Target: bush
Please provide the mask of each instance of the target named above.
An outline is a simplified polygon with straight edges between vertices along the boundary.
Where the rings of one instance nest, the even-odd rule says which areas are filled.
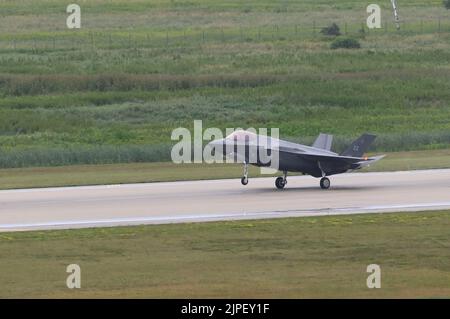
[[[320,32],[325,35],[330,36],[337,36],[341,35],[339,26],[335,23],[333,23],[333,24],[322,29]]]
[[[443,2],[444,6],[448,9],[450,9],[450,0],[444,0]]]
[[[357,49],[361,47],[361,46],[358,40],[351,38],[343,38],[341,39],[337,39],[331,43],[331,49],[345,48],[346,49]]]

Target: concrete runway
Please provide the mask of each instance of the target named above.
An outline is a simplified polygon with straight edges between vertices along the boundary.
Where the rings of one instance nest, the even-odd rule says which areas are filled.
[[[118,185],[12,190],[0,191],[0,231],[9,231],[125,225],[170,223],[227,220],[352,214],[363,213],[450,209],[450,170],[437,170],[379,173],[364,173],[344,174],[331,177],[331,189],[322,191],[319,186],[319,180],[308,176],[288,177],[288,183],[285,190],[275,190],[274,178],[250,178],[248,186],[241,186],[240,179]]]

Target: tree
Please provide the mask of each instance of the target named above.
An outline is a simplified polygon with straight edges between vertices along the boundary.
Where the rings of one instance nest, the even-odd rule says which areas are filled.
[[[359,49],[361,46],[358,40],[351,38],[337,38],[337,39],[333,41],[331,45],[331,49],[336,49],[340,48],[349,49]]]
[[[448,9],[450,9],[450,0],[444,0],[443,2],[444,6]]]

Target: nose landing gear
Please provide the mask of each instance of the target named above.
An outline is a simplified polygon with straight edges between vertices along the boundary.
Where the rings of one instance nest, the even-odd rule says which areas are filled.
[[[275,183],[276,188],[278,189],[282,189],[286,186],[287,182],[287,171],[283,171],[284,175],[285,176],[276,178]]]
[[[248,165],[245,161],[244,164],[244,175],[241,179],[241,184],[245,186],[246,185],[248,184]]]

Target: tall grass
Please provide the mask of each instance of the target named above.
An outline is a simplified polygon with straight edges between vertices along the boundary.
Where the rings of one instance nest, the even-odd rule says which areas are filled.
[[[196,76],[184,75],[153,75],[119,74],[83,75],[0,75],[0,91],[7,95],[19,96],[24,95],[38,95],[58,92],[59,93],[83,91],[97,91],[101,92],[108,91],[151,90],[184,90],[203,87],[221,87],[228,88],[251,87],[261,86],[281,81],[287,81],[288,78],[275,75],[200,75]]]
[[[438,149],[448,147],[450,144],[450,131],[446,132],[432,132],[428,133],[412,132],[400,134],[378,134],[374,144],[370,147],[369,152],[393,152],[401,150],[406,151],[416,150],[420,146],[425,149]],[[333,140],[333,150],[339,153],[345,150],[358,136],[351,137],[335,136]],[[315,137],[304,138],[300,137],[298,138],[288,138],[289,140],[303,143],[310,145],[314,142]]]
[[[124,145],[120,146],[102,145],[103,146],[60,148],[42,148],[15,150],[0,152],[0,168],[13,168],[39,166],[58,166],[80,164],[99,164],[120,163],[143,162],[157,162],[170,160],[170,146],[166,145]]]
[[[40,166],[57,166],[83,164],[101,164],[124,163],[151,162],[159,162],[170,161],[171,144],[159,144],[157,145],[120,145],[114,146],[110,145],[84,146],[60,148],[35,148],[15,149],[4,151],[0,151],[0,168],[14,168]],[[380,152],[404,150],[414,150],[421,145],[426,145],[426,149],[438,149],[450,145],[450,132],[436,132],[434,133],[417,133],[393,135],[383,134],[379,135],[376,141],[369,151],[372,152]],[[346,149],[356,137],[351,137],[335,136],[333,144],[333,150],[339,153]],[[312,144],[314,137],[302,138],[292,138],[286,138],[292,141],[304,143],[308,145]]]
[[[93,0],[82,5],[85,15],[82,30],[67,30],[63,20],[65,4],[57,0],[39,2],[26,0],[19,2],[0,2],[0,37],[0,167],[13,167],[168,160],[171,131],[178,126],[191,128],[194,119],[204,120],[204,126],[221,128],[278,127],[282,137],[310,143],[319,132],[336,134],[335,147],[341,149],[363,131],[380,135],[373,150],[384,151],[448,147],[450,127],[450,68],[450,21],[438,0],[411,1],[403,5],[402,14],[407,18],[398,33],[389,21],[381,30],[370,30],[359,36],[362,48],[356,52],[329,49],[331,39],[318,33],[321,27],[336,21],[343,33],[356,34],[361,25],[361,16],[366,13],[360,1],[354,0],[332,4],[328,1],[273,2],[268,0],[224,3],[210,0],[178,1],[117,1]],[[387,3],[382,5],[383,13],[391,10]]]

